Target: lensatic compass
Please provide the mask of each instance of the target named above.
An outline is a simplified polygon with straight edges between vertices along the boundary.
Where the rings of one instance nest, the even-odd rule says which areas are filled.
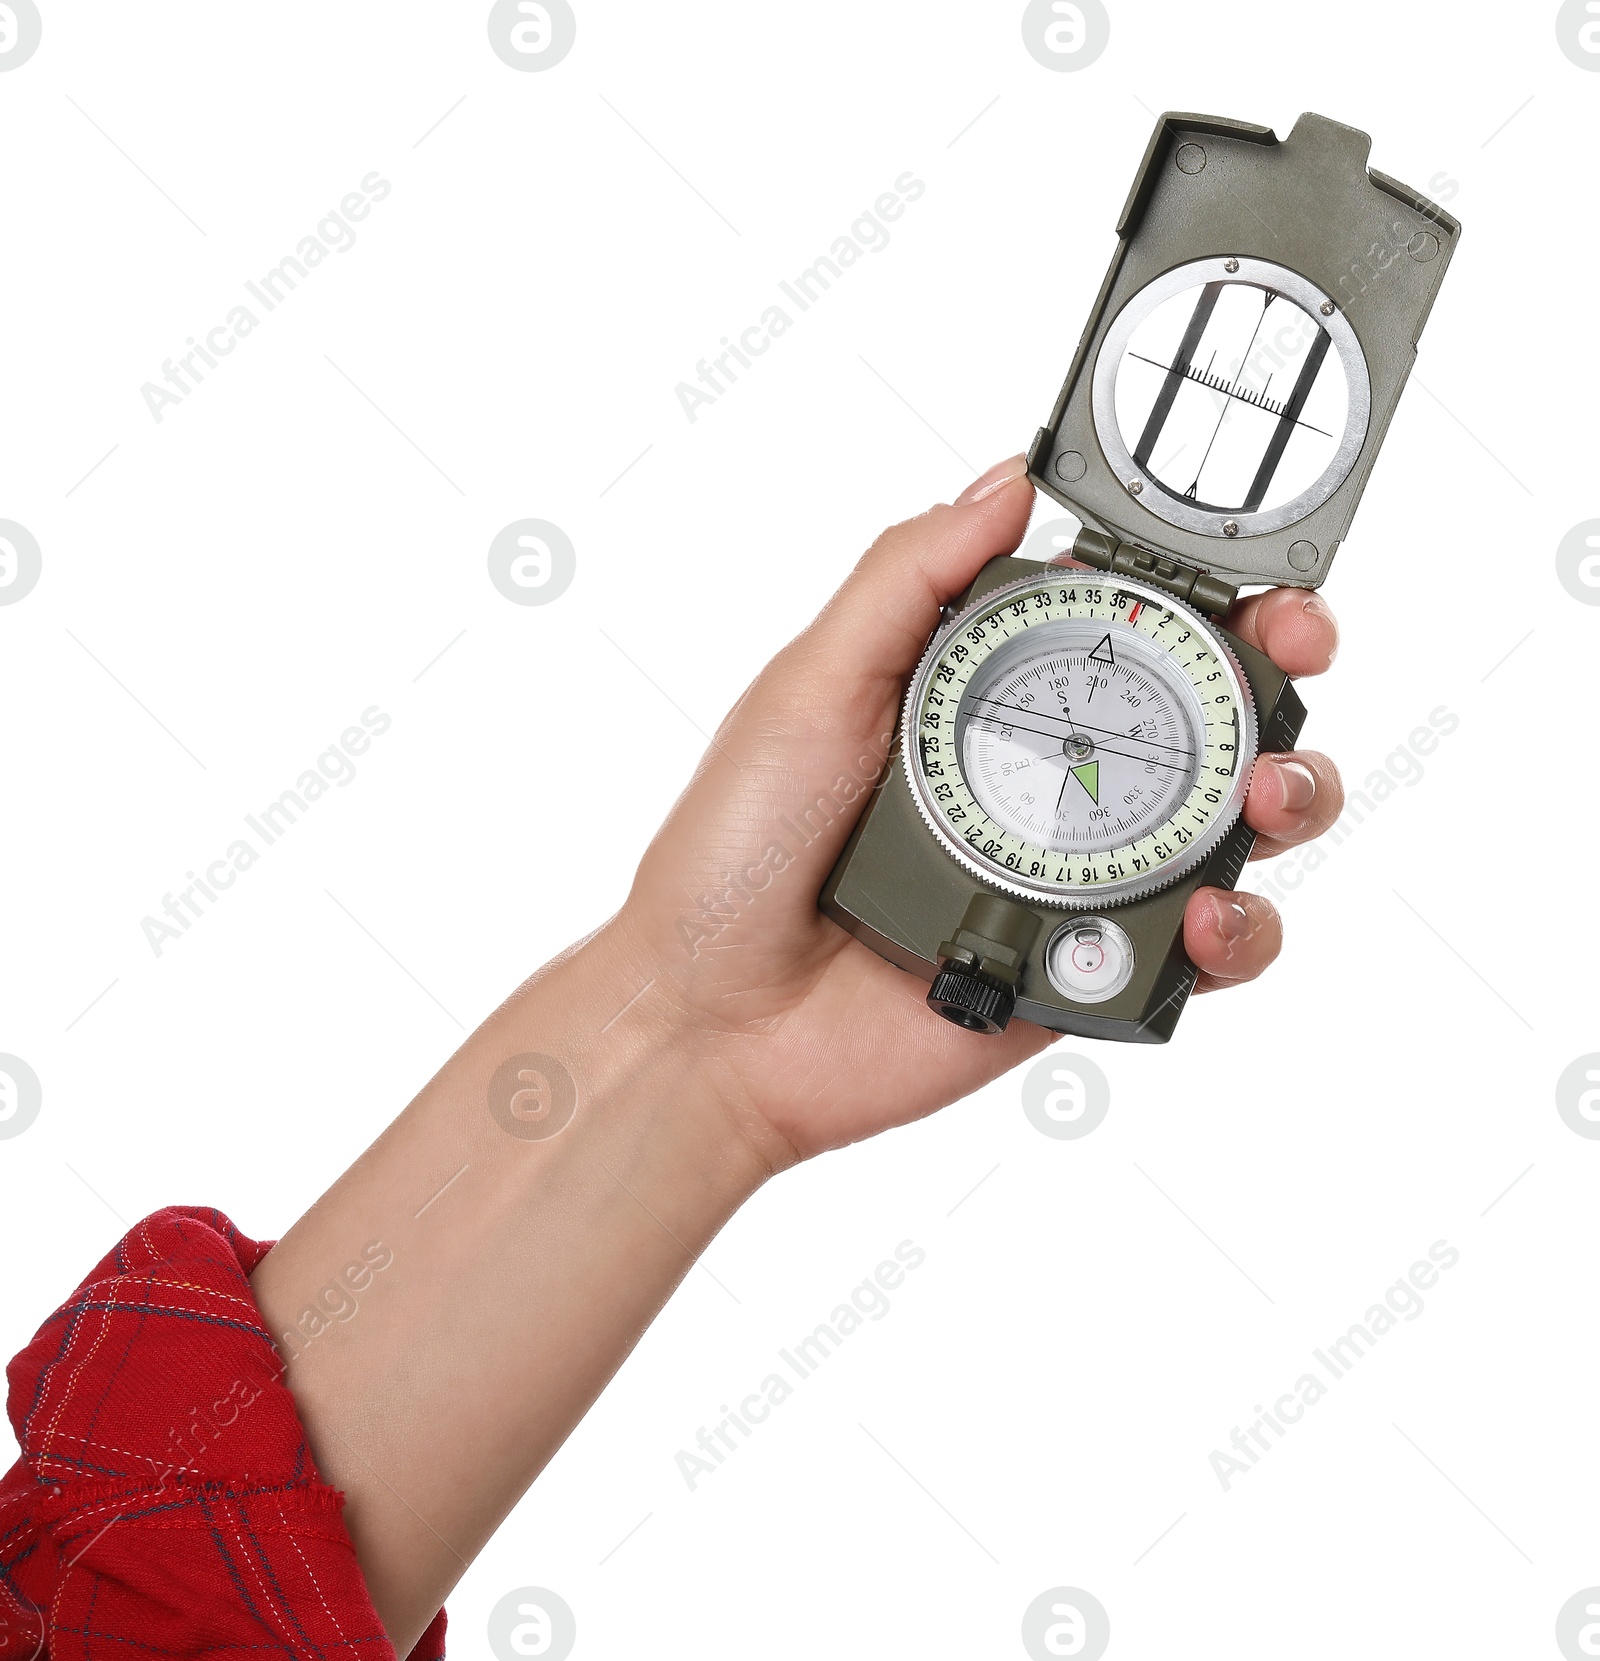
[[[1013,1015],[1082,1036],[1160,1043],[1170,1037],[1197,974],[1182,949],[1183,908],[1197,886],[1234,887],[1254,839],[1241,814],[1257,754],[1293,749],[1306,712],[1283,670],[1218,626],[1244,584],[1319,587],[1350,521],[1415,357],[1415,346],[1459,234],[1459,223],[1425,198],[1367,167],[1367,136],[1309,113],[1280,142],[1268,128],[1189,114],[1161,118],[1118,226],[1119,246],[1051,419],[1029,449],[1029,477],[1084,523],[1069,556],[1047,565],[1008,556],[990,561],[935,634],[907,691],[897,760],[870,803],[820,899],[826,913],[886,958],[929,981],[935,1011],[972,1031],[1000,1032]]]

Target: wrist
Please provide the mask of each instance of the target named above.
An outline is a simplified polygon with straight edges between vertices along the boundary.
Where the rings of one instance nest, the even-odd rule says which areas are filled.
[[[701,1174],[694,1186],[708,1210],[722,1210],[711,1232],[774,1173],[794,1162],[794,1150],[749,1107],[700,1019],[686,1006],[670,968],[624,911],[556,959],[520,988],[474,1038],[488,1045],[485,1062],[496,1053],[546,1055],[560,1070],[547,1086],[536,1081],[535,1118],[519,1125],[507,1100],[490,1104],[503,1129],[520,1139],[545,1140],[546,1115],[568,1119],[549,1139],[602,1142],[608,1154],[633,1166],[661,1160]],[[499,1080],[503,1093],[513,1081],[509,1075]]]

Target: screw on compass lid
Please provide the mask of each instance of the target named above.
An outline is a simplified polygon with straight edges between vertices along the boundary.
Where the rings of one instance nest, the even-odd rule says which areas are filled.
[[[941,969],[934,979],[927,997],[929,1006],[946,1019],[968,1030],[994,1036],[1004,1031],[1015,1009],[1015,990],[988,979],[970,968],[950,966]]]

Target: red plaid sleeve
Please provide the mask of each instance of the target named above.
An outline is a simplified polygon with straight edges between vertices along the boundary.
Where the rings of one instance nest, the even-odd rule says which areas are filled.
[[[258,1661],[274,1655],[317,1661],[393,1661],[394,1653],[371,1603],[342,1517],[343,1495],[322,1483],[247,1278],[272,1244],[249,1240],[215,1210],[168,1208],[130,1230],[10,1364],[8,1409],[22,1456],[0,1482],[0,1658],[206,1657],[206,1661]],[[411,1661],[437,1661],[445,1655],[443,1610],[413,1652]]]

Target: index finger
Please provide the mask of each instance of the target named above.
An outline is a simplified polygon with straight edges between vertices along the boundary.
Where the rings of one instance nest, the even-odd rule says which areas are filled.
[[[1232,609],[1223,625],[1248,644],[1266,653],[1284,671],[1294,677],[1324,673],[1337,655],[1339,632],[1333,613],[1321,596],[1313,591],[1295,588],[1278,588],[1242,599]]]

